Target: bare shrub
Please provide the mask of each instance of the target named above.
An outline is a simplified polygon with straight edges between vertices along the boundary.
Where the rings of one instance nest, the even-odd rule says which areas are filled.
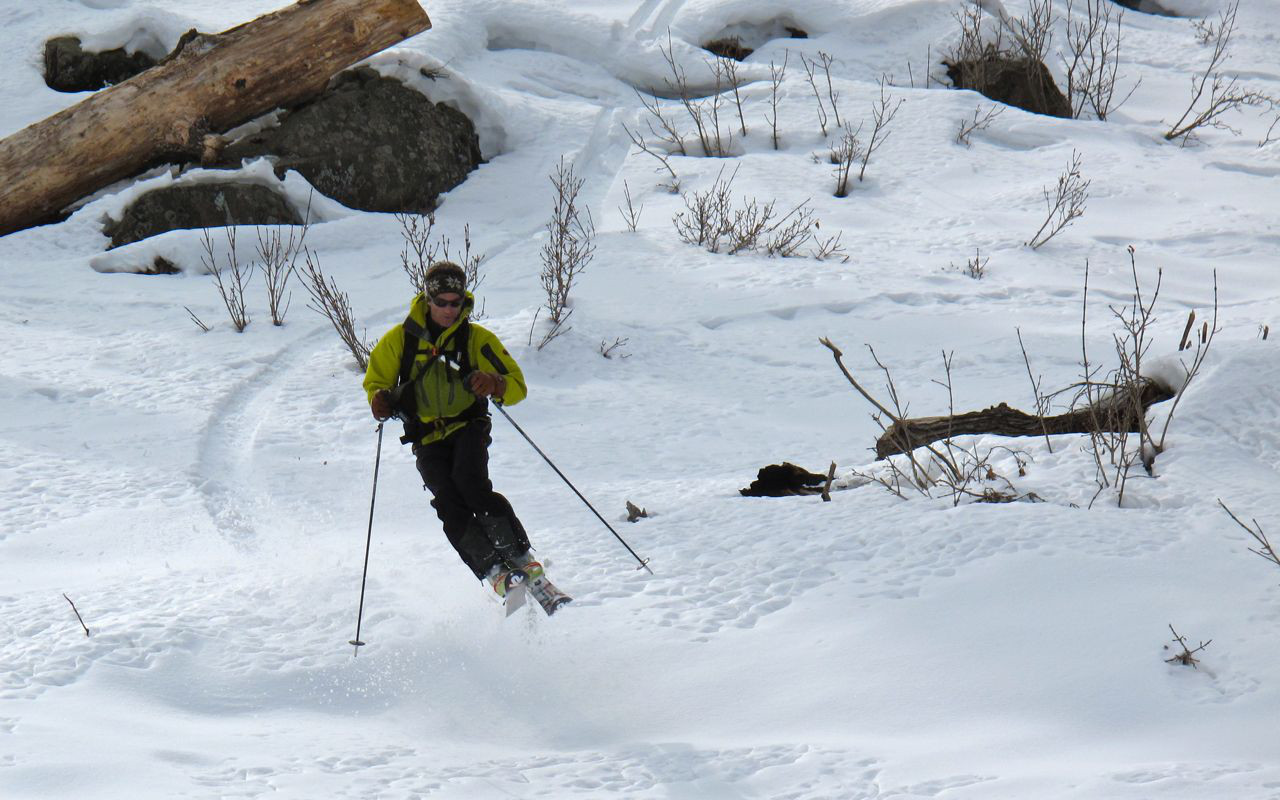
[[[830,159],[835,166],[836,188],[833,196],[842,198],[847,196],[850,175],[853,164],[862,158],[863,150],[858,134],[861,130],[861,126],[856,130],[845,124],[840,140],[831,148]]]
[[[714,90],[706,97],[698,100],[689,87],[687,73],[676,61],[670,32],[666,48],[659,47],[672,77],[664,79],[668,93],[674,94],[693,124],[701,155],[709,157],[726,157],[732,154],[732,127],[722,130],[721,112],[727,102],[723,92],[732,87],[737,95],[736,78],[736,65],[731,69],[725,66],[729,59],[717,58],[706,62],[715,80]],[[684,137],[662,113],[660,103],[655,93],[652,105],[642,99],[651,115],[655,116],[667,140],[677,145],[682,156],[689,154],[684,144]]]
[[[789,57],[789,50],[784,52],[784,61],[780,67],[774,61],[770,61],[770,101],[771,115],[766,116],[771,128],[771,142],[774,150],[780,150],[780,141],[777,124],[778,116],[779,89],[785,77],[785,73]]]
[[[1067,93],[1074,118],[1082,118],[1087,108],[1100,120],[1106,120],[1109,114],[1123,105],[1132,95],[1141,81],[1136,82],[1121,101],[1115,101],[1120,56],[1123,10],[1116,11],[1116,5],[1110,0],[1084,0],[1084,18],[1077,17],[1072,0],[1067,1],[1067,23],[1068,40],[1067,52],[1061,56],[1066,71],[1068,88]]]
[[[961,120],[956,136],[956,142],[962,144],[967,147],[971,147],[971,137],[973,133],[987,129],[998,116],[1005,110],[1005,106],[994,104],[983,114],[981,106],[975,109],[972,119],[966,118]]]
[[[1078,152],[1073,150],[1071,162],[1067,170],[1059,176],[1053,193],[1047,188],[1043,192],[1048,212],[1046,218],[1034,236],[1026,244],[1036,250],[1084,214],[1090,180],[1083,178],[1080,170],[1082,159]]]
[[[967,259],[963,267],[956,268],[953,262],[951,266],[952,270],[957,271],[966,276],[976,280],[981,280],[985,276],[987,263],[989,262],[989,257],[981,257],[980,248],[975,247],[975,253],[973,257]]]
[[[737,173],[736,168],[727,181],[723,177],[722,168],[711,188],[701,192],[696,191],[680,195],[686,206],[686,211],[677,213],[672,221],[682,241],[702,247],[714,253],[720,252],[721,240],[730,233],[732,221],[732,182]]]
[[[800,54],[801,61],[806,73],[806,79],[810,86],[815,98],[820,128],[823,136],[827,136],[829,119],[834,116],[836,128],[843,127],[838,108],[839,93],[834,89],[830,69],[835,60],[830,54],[820,51],[812,61]],[[824,92],[831,107],[831,114],[829,115],[823,100]],[[819,80],[819,69],[824,76],[823,80]],[[825,83],[825,92],[820,87],[820,83]]]
[[[1171,141],[1180,139],[1183,145],[1194,138],[1195,132],[1204,128],[1225,129],[1237,135],[1241,132],[1227,124],[1222,118],[1226,113],[1246,107],[1275,107],[1278,99],[1260,91],[1240,87],[1238,75],[1227,76],[1218,71],[1229,57],[1228,50],[1236,25],[1236,15],[1239,4],[1237,0],[1220,14],[1217,24],[1205,23],[1200,36],[1201,41],[1213,48],[1209,63],[1205,70],[1191,77],[1192,98],[1186,110],[1164,135],[1165,139]]]
[[[200,258],[206,270],[212,274],[215,285],[223,302],[233,326],[237,332],[243,332],[251,320],[247,310],[245,290],[256,268],[255,262],[251,261],[246,265],[241,263],[236,244],[236,229],[230,226],[223,229],[227,243],[225,275],[223,269],[219,268],[213,236],[207,228],[202,231],[202,243],[203,253]]]
[[[291,299],[287,292],[288,282],[296,271],[297,260],[302,251],[309,226],[307,222],[299,228],[291,226],[286,239],[280,226],[265,229],[261,227],[256,228],[258,262],[261,268],[267,294],[269,311],[273,325],[282,327]]]
[[[466,278],[466,288],[474,293],[484,281],[482,266],[484,253],[473,252],[468,223],[463,226],[463,248],[456,253],[451,252],[451,241],[446,236],[433,240],[435,220],[434,212],[425,214],[397,214],[396,219],[400,223],[403,246],[401,253],[402,267],[416,293],[422,293],[425,287],[425,276],[431,265],[439,261],[453,261],[463,268]]]
[[[621,351],[621,348],[626,346],[629,342],[629,338],[616,337],[612,344],[607,343],[605,339],[600,341],[599,352],[604,358],[609,359],[616,357],[622,359],[630,358],[630,354]]]
[[[585,180],[576,175],[572,164],[567,164],[562,157],[554,174],[549,177],[555,191],[552,219],[547,224],[548,239],[539,252],[542,263],[541,280],[547,299],[545,307],[548,311],[551,324],[538,346],[539,351],[555,338],[569,330],[566,324],[571,315],[570,294],[575,283],[595,256],[595,231],[589,208],[578,205],[578,196]]]
[[[814,239],[818,224],[806,199],[785,214],[780,214],[774,200],[763,204],[757,198],[743,198],[739,205],[735,205],[731,189],[737,170],[726,179],[722,169],[711,187],[704,191],[682,194],[686,210],[673,216],[673,224],[682,241],[702,247],[710,252],[733,254],[760,250],[770,256],[794,257]]]
[[[640,218],[640,215],[643,210],[643,204],[636,208],[628,185],[624,179],[624,190],[625,208],[620,205],[619,209],[629,232],[636,232]]]
[[[356,334],[354,319],[348,295],[339,289],[334,279],[323,272],[318,254],[306,247],[304,251],[304,264],[299,276],[311,299],[307,306],[328,319],[362,371],[367,369],[370,347],[361,336]]]
[[[886,95],[886,80],[882,77],[879,82],[879,100],[872,105],[873,126],[872,132],[867,145],[863,150],[861,158],[861,166],[858,178],[860,182],[864,180],[866,170],[870,159],[874,152],[882,146],[889,136],[888,128],[904,100],[898,99],[895,104],[892,95]]]
[[[738,61],[728,58],[718,58],[712,66],[716,79],[717,88],[723,83],[731,87],[740,125],[740,133],[743,137],[747,136],[747,131],[740,90],[742,84],[738,72]]]
[[[814,234],[815,247],[811,248],[811,254],[814,259],[820,261],[831,259],[847,263],[850,259],[841,241],[843,233],[838,231],[835,235],[824,238]],[[817,230],[818,224],[815,220],[814,227]]]

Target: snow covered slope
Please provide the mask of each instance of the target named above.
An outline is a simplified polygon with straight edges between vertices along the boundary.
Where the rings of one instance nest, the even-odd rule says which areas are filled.
[[[360,658],[351,655],[377,437],[351,359],[297,284],[285,327],[270,326],[261,290],[251,295],[252,325],[235,334],[199,261],[200,232],[176,231],[107,254],[100,220],[138,189],[114,186],[63,222],[0,239],[0,791],[2,798],[344,797],[351,798],[1279,798],[1280,569],[1247,552],[1257,545],[1217,502],[1280,538],[1280,228],[1280,142],[1262,145],[1275,114],[1238,113],[1185,148],[1161,138],[1192,97],[1187,81],[1210,57],[1189,19],[1125,14],[1121,84],[1137,90],[1107,121],[1048,119],[1010,108],[963,146],[956,127],[990,102],[922,79],[957,37],[957,1],[798,0],[782,14],[763,0],[446,0],[426,6],[435,27],[369,62],[474,118],[488,162],[443,200],[436,226],[457,242],[466,224],[485,259],[485,319],[524,367],[532,392],[511,414],[645,558],[656,574],[646,575],[504,420],[494,420],[493,481],[513,502],[554,579],[578,600],[551,620],[532,609],[507,620],[446,544],[406,449],[384,442]],[[1185,317],[1211,318],[1216,270],[1219,327],[1206,363],[1177,406],[1152,478],[1136,470],[1119,505],[1077,437],[977,441],[1002,477],[1044,501],[989,505],[892,494],[853,475],[874,470],[875,424],[818,339],[829,336],[863,384],[886,396],[870,344],[916,416],[947,412],[943,351],[951,358],[955,409],[1035,405],[1018,335],[1046,392],[1080,380],[1082,293],[1087,262],[1089,357],[1110,369],[1116,308],[1133,295],[1130,244],[1145,293],[1161,280],[1148,363],[1176,376]],[[705,87],[702,41],[728,31],[763,45],[741,66],[746,136],[734,135],[735,159],[671,158],[685,192],[704,191],[736,169],[732,193],[789,209],[807,199],[825,237],[839,232],[849,260],[714,254],[679,241],[671,219],[686,206],[628,137],[647,117],[635,89],[662,85],[665,47]],[[184,29],[221,30],[275,8],[273,0],[44,0],[0,6],[0,137],[78,101],[45,88],[39,72],[42,41],[73,32],[95,47],[172,45]],[[396,220],[322,203],[308,238],[373,338],[402,318],[410,298]],[[538,351],[539,253],[552,207],[550,175],[561,157],[575,166],[599,232],[597,256],[573,292],[573,331]],[[886,73],[903,105],[862,181],[838,199],[813,96],[798,60],[828,52],[843,117],[868,124]],[[1244,2],[1226,70],[1252,88],[1280,96],[1280,13],[1271,2]],[[844,490],[819,498],[740,498],[759,467],[786,459],[817,471],[836,460]],[[1092,185],[1085,215],[1037,251],[1024,246],[1045,217],[1044,195],[1075,153]],[[770,69],[790,52],[777,115],[782,149],[770,145]],[[179,276],[142,276],[115,271],[159,253],[187,267]],[[1170,664],[1171,626],[1203,649],[1197,669]],[[1220,0],[1165,0],[1165,6],[1217,19]],[[642,212],[633,233],[618,209],[628,188]],[[988,262],[981,280],[960,271],[977,249]],[[628,499],[652,516],[626,525]],[[75,602],[93,635],[86,638],[63,593]],[[287,190],[305,197],[306,181],[291,173]],[[810,38],[773,39],[789,25]],[[202,334],[183,307],[214,326]]]

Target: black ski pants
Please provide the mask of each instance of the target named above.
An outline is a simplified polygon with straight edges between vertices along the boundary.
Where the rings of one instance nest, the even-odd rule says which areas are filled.
[[[494,565],[507,558],[527,552],[530,548],[528,538],[509,501],[493,489],[488,470],[488,448],[491,442],[491,421],[487,416],[473,420],[444,439],[414,446],[417,467],[426,487],[433,495],[432,505],[436,510],[448,540],[475,575],[481,578]]]

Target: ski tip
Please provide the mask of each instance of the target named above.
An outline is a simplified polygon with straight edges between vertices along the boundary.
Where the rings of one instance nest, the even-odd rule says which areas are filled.
[[[547,608],[547,615],[551,616],[562,607],[572,602],[572,597],[565,597],[558,600]]]

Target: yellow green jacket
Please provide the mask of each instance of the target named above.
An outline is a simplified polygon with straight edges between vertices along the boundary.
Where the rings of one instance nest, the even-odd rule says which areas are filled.
[[[465,425],[468,420],[442,421],[475,410],[473,404],[485,402],[466,389],[459,366],[504,375],[506,387],[501,399],[502,405],[514,405],[527,396],[527,386],[520,367],[495,334],[468,319],[474,306],[474,296],[468,291],[456,322],[431,342],[420,342],[411,374],[413,385],[404,390],[413,394],[419,419],[427,428],[427,433],[417,440],[424,444],[444,438]],[[395,325],[380,338],[371,352],[363,383],[369,402],[377,391],[393,388],[398,382],[406,340],[412,345],[417,337],[407,333],[403,323]],[[423,329],[427,328],[428,300],[419,293],[411,304],[409,318]],[[470,330],[464,337],[459,334],[464,322]],[[463,359],[460,344],[466,338],[466,353]]]

